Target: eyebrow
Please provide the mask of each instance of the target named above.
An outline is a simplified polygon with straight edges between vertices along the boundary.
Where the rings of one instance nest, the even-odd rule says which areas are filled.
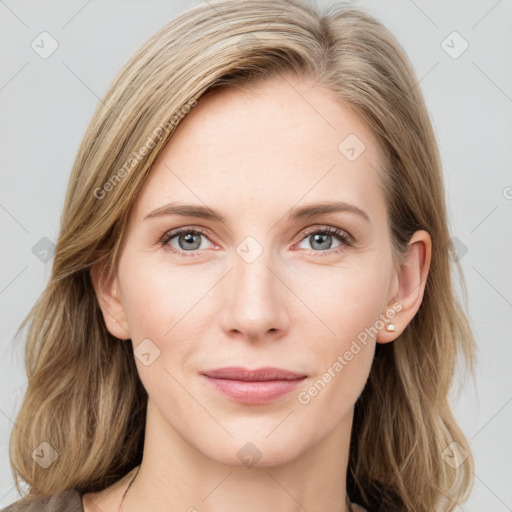
[[[305,219],[325,214],[340,212],[348,212],[357,214],[370,223],[370,218],[365,211],[352,204],[344,202],[322,202],[292,209],[288,213],[287,217],[288,221],[292,220]],[[175,215],[186,217],[193,217],[226,223],[224,216],[218,212],[206,206],[169,203],[152,211],[145,216],[143,220],[144,221],[160,216]]]

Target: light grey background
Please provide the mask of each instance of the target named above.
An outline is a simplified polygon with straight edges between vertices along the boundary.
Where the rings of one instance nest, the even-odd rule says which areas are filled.
[[[393,31],[413,62],[432,117],[443,160],[452,235],[458,239],[459,257],[467,279],[470,318],[479,346],[476,383],[468,379],[460,392],[452,394],[456,417],[471,443],[476,462],[475,487],[469,500],[461,510],[495,512],[512,511],[512,373],[511,316],[512,308],[511,242],[512,176],[512,1],[438,0],[355,1],[373,13]],[[96,104],[117,70],[149,35],[194,2],[188,1],[97,0],[60,2],[0,0],[0,102],[2,115],[0,126],[0,222],[2,235],[0,277],[1,342],[0,451],[0,508],[17,500],[8,459],[8,440],[26,388],[22,344],[13,345],[14,332],[41,292],[49,276],[52,260],[43,263],[31,250],[44,236],[55,243],[67,182],[78,147]],[[50,33],[60,46],[45,60],[30,45],[44,30]],[[464,42],[451,32],[457,31],[470,47],[455,59]]]

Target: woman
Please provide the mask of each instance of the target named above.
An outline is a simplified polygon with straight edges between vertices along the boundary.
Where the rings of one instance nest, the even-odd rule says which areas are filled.
[[[203,510],[451,511],[468,497],[472,483],[473,460],[466,440],[452,414],[447,397],[459,352],[471,367],[475,342],[452,288],[449,240],[440,159],[427,110],[409,61],[391,33],[366,12],[341,3],[322,12],[298,0],[223,1],[196,6],[162,28],[141,47],[120,72],[95,113],[80,148],[69,183],[51,277],[45,291],[24,323],[31,319],[26,352],[29,385],[11,437],[10,453],[14,475],[30,484],[28,496],[5,509],[10,512],[22,510],[132,511]]]

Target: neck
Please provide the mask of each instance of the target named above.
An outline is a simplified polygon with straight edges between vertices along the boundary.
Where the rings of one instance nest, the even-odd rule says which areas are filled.
[[[143,460],[122,505],[122,512],[135,512],[141,510],[151,510],[155,512],[174,510],[224,512],[274,510],[285,512],[323,511],[328,512],[350,512],[345,486],[353,411],[325,437],[304,452],[293,455],[280,453],[277,447],[273,447],[272,457],[268,457],[266,464],[255,466],[246,466],[240,463],[239,457],[227,457],[220,461],[209,457],[188,442],[166,422],[149,400]],[[246,446],[246,441],[228,440],[233,448],[230,453],[236,454],[238,446]],[[264,449],[269,454],[270,447]]]

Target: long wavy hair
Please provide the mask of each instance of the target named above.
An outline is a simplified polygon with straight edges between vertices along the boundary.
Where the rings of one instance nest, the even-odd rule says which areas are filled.
[[[466,315],[464,276],[455,257],[447,220],[441,162],[429,115],[412,64],[391,32],[367,12],[347,3],[330,4],[322,10],[302,0],[222,0],[194,6],[151,36],[117,74],[92,117],[75,160],[67,190],[51,274],[46,287],[16,333],[27,325],[25,361],[28,386],[10,438],[11,465],[18,492],[20,478],[28,484],[27,498],[77,488],[85,492],[102,491],[142,461],[147,395],[137,373],[131,343],[115,338],[107,330],[89,275],[99,264],[114,274],[128,215],[152,165],[188,111],[205,93],[225,87],[249,87],[263,81],[292,74],[312,80],[365,119],[386,156],[383,185],[390,221],[389,230],[396,262],[416,230],[426,229],[432,237],[432,260],[422,303],[417,314],[395,342],[377,345],[369,379],[355,406],[346,485],[350,498],[372,511],[448,512],[467,499],[472,487],[474,463],[468,443],[452,414],[449,393],[457,375],[459,356],[474,376],[476,345]],[[41,467],[31,454],[45,441],[59,454],[48,468]],[[445,461],[444,452],[455,448],[467,458],[457,467]],[[462,285],[462,299],[453,287],[455,276]]]

